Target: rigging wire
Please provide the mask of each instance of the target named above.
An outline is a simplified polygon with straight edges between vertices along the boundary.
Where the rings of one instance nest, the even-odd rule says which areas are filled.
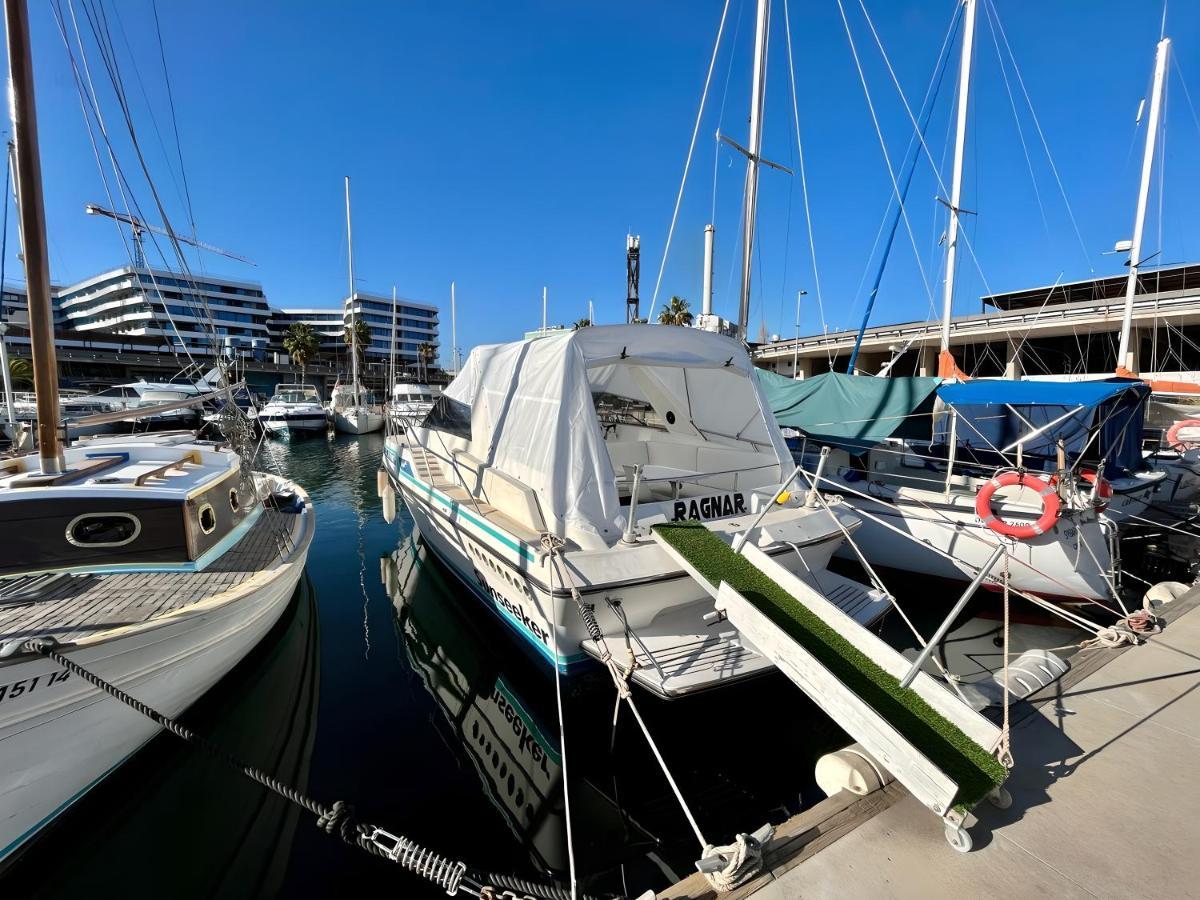
[[[157,6],[157,0],[151,0],[153,14],[160,58],[167,95],[185,201],[193,240],[197,240],[197,234],[194,213],[186,169],[184,162],[176,112],[168,66],[166,62],[164,45]]]
[[[1027,88],[1024,81],[1001,20],[992,0],[984,0],[985,8],[990,9],[990,16],[994,17],[995,27],[1002,40],[1012,65],[1014,73],[1028,108],[1048,163],[1063,201],[1080,249],[1088,266],[1089,272],[1094,273],[1095,269],[1092,263],[1063,183]]]
[[[798,102],[788,0],[783,3],[785,24],[786,46],[788,61],[788,68],[800,179],[811,265],[819,314],[823,331],[827,325],[824,310],[822,289],[816,252],[814,230],[809,197],[805,158],[803,148],[798,113]],[[831,349],[827,347],[827,357],[831,367],[833,358]],[[790,225],[790,205],[789,207],[789,227]]]
[[[652,319],[660,289],[677,221],[703,115],[715,65],[719,51],[731,0],[725,0],[717,33],[692,134],[680,184],[667,236],[651,302],[648,319]]]
[[[984,10],[993,44],[996,51],[1000,71],[1016,129],[1026,163],[1035,197],[1047,239],[1051,239],[1051,235],[1045,208],[1021,123],[1004,59],[1000,47],[990,5],[984,3]]]
[[[852,55],[865,96],[869,111],[881,149],[891,182],[895,198],[900,202],[901,192],[871,96],[842,0],[837,0],[839,11],[850,46]],[[901,214],[927,296],[932,306],[933,300],[933,293],[920,257],[907,211],[901,201]]]

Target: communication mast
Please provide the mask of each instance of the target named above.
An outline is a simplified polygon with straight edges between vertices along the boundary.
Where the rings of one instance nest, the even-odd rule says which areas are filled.
[[[639,284],[640,280],[640,237],[627,233],[627,315],[626,320],[627,324],[637,322],[640,318]]]

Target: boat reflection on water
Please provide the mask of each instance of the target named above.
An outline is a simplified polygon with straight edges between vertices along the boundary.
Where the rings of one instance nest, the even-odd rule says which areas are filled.
[[[12,896],[170,896],[174,898],[277,896],[281,890],[301,810],[243,777],[228,766],[164,732],[63,815],[50,834],[5,872],[5,886]],[[320,635],[315,592],[307,576],[302,577],[289,607],[261,644],[182,717],[186,725],[237,757],[301,789],[307,784],[317,724],[320,671]]]
[[[392,555],[381,558],[382,579],[395,608],[397,628],[409,663],[443,714],[444,721],[437,724],[451,750],[467,761],[476,772],[485,795],[526,851],[535,870],[565,880],[569,869],[563,796],[563,781],[553,680],[520,651],[490,619],[479,619],[477,607],[464,607],[458,600],[456,587],[413,531]],[[661,872],[663,864],[651,858],[657,842],[596,781],[594,742],[574,742],[568,743],[576,862],[581,880],[598,875],[601,881],[630,862],[649,863]],[[608,741],[602,741],[602,757],[608,759]],[[611,716],[611,700],[601,718]]]

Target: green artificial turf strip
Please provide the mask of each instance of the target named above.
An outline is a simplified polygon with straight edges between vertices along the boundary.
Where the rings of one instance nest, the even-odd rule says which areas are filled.
[[[654,526],[655,530],[713,584],[727,583],[797,642],[879,714],[959,786],[954,805],[968,810],[1005,779],[1007,772],[1002,764],[934,709],[913,690],[901,688],[898,679],[890,675],[731,547],[698,522]]]

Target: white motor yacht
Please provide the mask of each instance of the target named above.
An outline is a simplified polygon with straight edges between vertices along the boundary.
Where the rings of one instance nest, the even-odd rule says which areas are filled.
[[[886,595],[828,571],[825,564],[859,522],[846,508],[807,506],[802,491],[781,493],[795,466],[753,376],[753,367],[742,343],[698,330],[663,326],[591,326],[542,340],[478,347],[420,425],[386,439],[385,465],[392,489],[400,494],[429,546],[468,589],[520,635],[539,656],[566,671],[603,654],[586,626],[575,592],[610,645],[632,648],[634,682],[668,698],[762,672],[771,665],[730,630],[711,625],[714,601],[651,530],[657,524],[696,519],[729,543],[742,536],[863,622],[887,610]]]
[[[418,425],[432,409],[435,400],[433,392],[429,385],[423,383],[402,381],[393,386],[392,397],[388,412],[392,423],[401,429]]]
[[[258,412],[257,420],[268,433],[280,437],[286,437],[299,434],[323,434],[328,428],[328,414],[321,402],[319,394],[314,386],[303,384],[279,384],[275,392]]]

